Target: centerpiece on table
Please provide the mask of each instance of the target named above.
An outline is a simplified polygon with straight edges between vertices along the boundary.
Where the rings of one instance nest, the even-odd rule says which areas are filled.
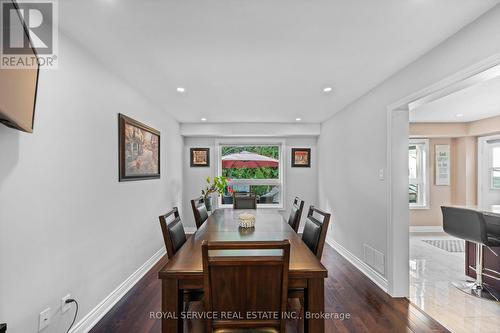
[[[239,224],[241,228],[253,228],[255,225],[255,215],[248,213],[243,213],[239,215]]]
[[[230,193],[233,190],[227,186],[229,182],[231,180],[225,177],[221,176],[219,177],[207,177],[206,180],[207,184],[205,188],[201,191],[202,197],[203,195],[205,205],[208,211],[212,211],[213,207],[212,201],[213,199],[213,194],[216,193],[219,195],[224,195],[226,188]]]

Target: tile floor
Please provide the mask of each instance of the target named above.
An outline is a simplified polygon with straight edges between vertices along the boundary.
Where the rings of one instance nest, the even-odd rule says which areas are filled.
[[[410,301],[422,309],[452,332],[500,332],[500,303],[481,300],[463,293],[454,287],[450,282],[467,279],[464,273],[464,253],[451,253],[421,241],[425,239],[451,239],[451,237],[441,233],[424,234],[420,233],[410,235]]]

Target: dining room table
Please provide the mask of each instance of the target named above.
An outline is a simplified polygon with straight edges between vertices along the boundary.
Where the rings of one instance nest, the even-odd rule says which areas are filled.
[[[265,241],[290,240],[289,280],[288,285],[290,289],[304,289],[304,331],[314,333],[324,332],[325,323],[324,316],[324,280],[329,273],[320,261],[310,250],[278,211],[270,209],[216,209],[193,235],[192,234],[178,251],[158,273],[159,277],[162,281],[162,333],[183,332],[183,323],[181,314],[183,310],[183,289],[203,289],[203,271],[201,246],[203,241]],[[241,213],[249,213],[255,215],[255,226],[251,228],[240,228],[239,217]]]

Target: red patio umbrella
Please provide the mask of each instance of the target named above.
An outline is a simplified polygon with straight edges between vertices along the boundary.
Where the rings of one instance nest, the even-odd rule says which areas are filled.
[[[279,161],[273,158],[246,151],[243,151],[239,153],[235,153],[228,155],[222,157],[222,168],[249,168],[272,167],[278,167]]]

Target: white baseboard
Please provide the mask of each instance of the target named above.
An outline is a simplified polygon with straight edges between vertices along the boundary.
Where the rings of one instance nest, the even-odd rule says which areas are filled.
[[[438,232],[443,233],[444,231],[442,226],[410,226],[410,230],[409,228],[410,233],[431,233]]]
[[[121,284],[106,297],[94,308],[77,323],[70,332],[73,333],[88,333],[99,321],[139,280],[167,253],[164,247],[158,251],[133,273]]]
[[[380,288],[387,293],[388,287],[388,281],[379,273],[363,261],[346,249],[341,245],[333,240],[327,238],[326,242],[336,250],[340,254],[353,265],[371,280]]]

